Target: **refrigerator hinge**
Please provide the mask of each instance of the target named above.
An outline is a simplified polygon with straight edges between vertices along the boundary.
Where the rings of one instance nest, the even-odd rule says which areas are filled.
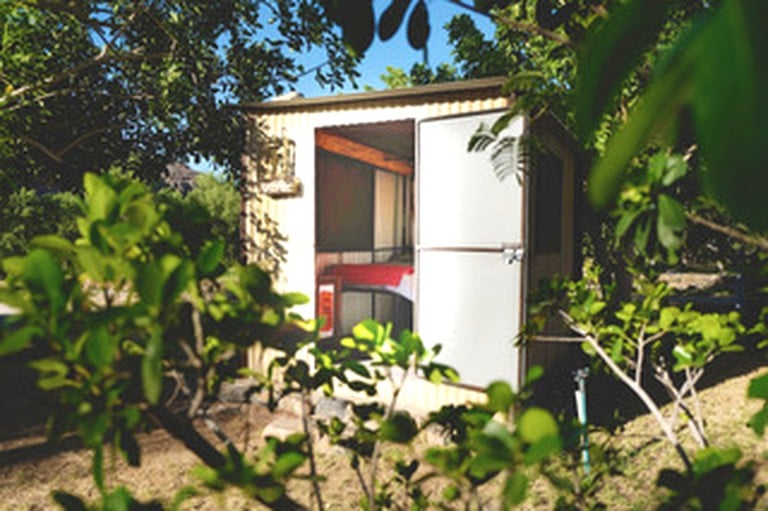
[[[502,259],[505,264],[510,265],[517,262],[522,262],[524,258],[525,251],[523,247],[519,246],[513,247],[504,247],[502,251]]]

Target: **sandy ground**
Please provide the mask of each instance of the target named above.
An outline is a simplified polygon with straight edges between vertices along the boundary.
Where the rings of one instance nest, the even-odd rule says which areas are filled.
[[[47,445],[39,429],[31,428],[24,433],[0,442],[0,510],[40,510],[57,509],[51,499],[53,489],[62,489],[91,500],[98,496],[91,477],[90,452],[84,450],[71,438],[56,446]],[[658,429],[650,416],[640,415],[621,427],[619,435],[614,437],[596,437],[595,442],[604,442],[620,449],[623,474],[605,482],[603,499],[614,509],[649,509],[658,495],[655,485],[655,476],[661,468],[679,465],[673,453],[659,438]],[[757,463],[759,480],[768,482],[768,440],[755,436],[745,423],[760,406],[760,402],[747,400],[745,396],[749,380],[766,369],[754,368],[738,371],[721,381],[713,381],[701,394],[708,432],[714,446],[738,445],[747,457]],[[126,485],[141,499],[167,498],[183,487],[197,483],[189,471],[199,463],[192,454],[161,430],[141,435],[142,465],[139,469],[130,467],[117,458],[108,462],[107,484],[111,487]],[[297,417],[286,410],[274,416],[260,405],[218,404],[214,410],[215,417],[239,447],[247,450],[262,442],[265,427],[284,429],[298,426]],[[323,484],[326,510],[344,510],[355,508],[361,493],[345,452],[321,442],[318,456],[322,472],[329,477]],[[240,510],[262,508],[234,490],[220,495],[204,492],[184,502],[183,510]],[[529,509],[552,509],[552,492],[538,485],[525,507]],[[291,495],[309,506],[309,485],[305,482],[297,482],[290,489]],[[397,454],[385,455],[385,462],[391,462]],[[610,399],[611,392],[607,392],[602,399]]]

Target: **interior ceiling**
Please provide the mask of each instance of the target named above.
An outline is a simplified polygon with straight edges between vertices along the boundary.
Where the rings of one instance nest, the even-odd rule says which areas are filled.
[[[414,120],[397,121],[354,125],[349,125],[323,128],[324,132],[348,139],[367,146],[375,148],[397,159],[413,162],[414,158]]]

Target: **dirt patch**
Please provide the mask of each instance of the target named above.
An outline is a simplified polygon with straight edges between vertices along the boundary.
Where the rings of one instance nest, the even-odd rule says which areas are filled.
[[[0,443],[0,510],[41,510],[56,509],[50,497],[54,489],[62,489],[94,501],[98,493],[92,482],[90,453],[82,448],[74,438],[53,446],[46,444],[39,430],[22,436]],[[624,474],[605,480],[600,497],[612,509],[648,509],[661,495],[655,484],[656,475],[662,467],[680,467],[671,449],[661,441],[657,428],[651,417],[642,414],[622,427],[614,437],[595,437],[594,442],[605,442],[620,452]],[[142,449],[142,467],[133,469],[117,458],[108,461],[108,484],[112,487],[125,484],[142,500],[161,499],[166,502],[184,486],[196,485],[196,480],[189,472],[200,463],[191,453],[160,429],[139,436]],[[761,403],[745,399],[748,381],[765,369],[755,369],[718,383],[701,392],[707,428],[714,446],[738,445],[747,458],[757,463],[759,481],[768,482],[768,467],[765,462],[768,451],[768,440],[756,436],[746,425],[747,420],[759,407]],[[218,404],[213,411],[214,416],[240,449],[250,451],[263,442],[262,433],[269,425],[287,428],[297,424],[295,415],[284,411],[275,416],[259,405]],[[344,510],[356,508],[361,495],[360,487],[345,452],[320,440],[318,452],[320,471],[328,477],[322,484],[327,510]],[[183,510],[241,510],[262,508],[235,490],[220,495],[204,491],[184,502]],[[552,509],[555,496],[546,484],[537,482],[525,509]],[[310,506],[310,487],[306,481],[296,481],[290,488],[291,496]],[[409,452],[395,450],[384,455],[386,464]],[[439,492],[439,484],[432,491]]]

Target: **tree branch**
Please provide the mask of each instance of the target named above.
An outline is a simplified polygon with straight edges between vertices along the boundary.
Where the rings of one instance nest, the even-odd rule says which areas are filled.
[[[657,422],[666,438],[672,445],[685,466],[686,470],[690,472],[692,469],[692,464],[677,435],[654,401],[641,385],[635,384],[635,381],[626,374],[603,348],[595,337],[579,327],[567,313],[560,311],[561,315],[572,330],[582,336],[585,340],[595,351],[601,359],[622,382],[626,385],[638,396]]]
[[[70,67],[58,73],[49,76],[35,83],[16,88],[0,96],[0,109],[8,109],[11,101],[17,99],[31,91],[42,89],[60,83],[69,78],[80,74],[89,68],[113,62],[135,62],[161,60],[171,55],[168,53],[162,52],[143,54],[136,51],[112,54],[107,51],[108,47],[104,46],[100,52],[90,60],[84,61]]]
[[[735,228],[717,223],[702,217],[694,213],[686,213],[686,218],[690,221],[725,235],[733,239],[753,246],[764,252],[768,252],[768,238],[758,235],[749,234]]]
[[[116,124],[104,127],[96,128],[85,133],[76,138],[68,144],[58,151],[54,151],[42,143],[26,135],[19,135],[20,140],[38,149],[51,159],[57,163],[62,163],[66,154],[86,140],[102,133],[114,130],[124,126],[124,124]]]

